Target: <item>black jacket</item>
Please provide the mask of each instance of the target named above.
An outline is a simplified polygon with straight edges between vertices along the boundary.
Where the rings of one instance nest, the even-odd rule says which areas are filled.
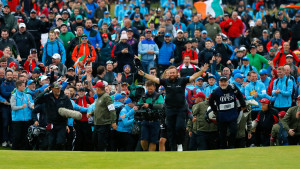
[[[185,46],[186,40],[184,37],[180,42],[176,37],[173,41],[173,44],[177,45],[176,46],[174,54],[175,54],[175,65],[179,65],[182,64],[182,53],[185,49]]]
[[[45,103],[45,112],[47,119],[47,123],[58,124],[62,124],[67,125],[67,118],[63,117],[58,113],[58,109],[61,108],[73,109],[73,107],[71,102],[69,98],[61,91],[59,98],[56,100],[53,94],[54,93],[47,93],[47,91],[46,91],[42,93],[35,99],[35,105],[41,104]]]
[[[36,46],[35,41],[33,36],[30,32],[26,31],[25,32],[21,34],[20,32],[16,32],[12,37],[14,40],[19,50],[20,55],[22,59],[26,60],[28,56],[30,53],[30,49],[35,48],[36,48]]]
[[[28,31],[32,34],[35,39],[35,41],[40,41],[41,39],[41,34],[43,33],[47,33],[48,31],[48,29],[47,29],[49,26],[49,22],[42,22],[41,20],[34,18],[35,19],[31,18],[27,20],[26,27],[27,31]]]
[[[215,47],[216,52],[221,54],[222,58],[221,62],[223,65],[227,65],[227,62],[230,58],[232,54],[232,52],[228,46],[226,46],[228,45],[224,43],[218,44],[216,42],[214,49]]]
[[[205,48],[205,49],[201,51],[198,55],[198,64],[199,62],[198,66],[200,67],[206,63],[210,64],[209,63],[209,61],[213,58],[211,57],[216,56],[216,52],[215,49],[212,48],[210,49]]]
[[[276,109],[272,108],[270,108],[270,109],[264,112],[265,111],[261,111],[259,112],[256,120],[258,120],[258,124],[257,129],[261,134],[271,134],[271,132],[273,125],[277,123],[278,119],[278,111]]]

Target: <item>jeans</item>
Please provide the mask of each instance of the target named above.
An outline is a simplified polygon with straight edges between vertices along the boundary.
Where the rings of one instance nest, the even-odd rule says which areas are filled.
[[[14,133],[13,131],[12,148],[14,150],[27,150],[29,149],[29,145],[27,137],[28,129],[30,125],[30,122],[28,121],[14,121],[12,122],[12,126]]]
[[[48,146],[48,150],[63,150],[66,142],[66,125],[64,124],[54,124],[52,129],[48,131],[47,130]]]
[[[109,143],[109,137],[111,130],[110,131],[111,125],[109,124],[107,125],[95,125],[95,129],[94,133],[95,135],[94,139],[95,137],[95,142],[96,146],[95,146],[97,151],[106,151],[107,148]]]
[[[234,46],[233,50],[235,48],[237,48],[239,47],[240,40],[240,37],[230,37],[230,41],[232,42],[232,46]]]
[[[145,73],[149,74],[150,70],[150,68],[154,67],[154,60],[149,60],[151,61],[141,61],[142,67]]]
[[[186,118],[187,109],[186,107],[182,107],[180,108],[166,108],[166,122],[169,141],[170,143],[171,151],[176,151],[177,149],[177,144],[183,144],[185,136],[185,134],[186,122],[185,124]]]
[[[2,113],[2,133],[3,137],[2,141],[4,142],[7,141],[11,141],[12,137],[12,132],[13,130],[11,124],[12,124],[11,115],[11,107],[6,105],[2,105],[1,111]]]
[[[235,144],[236,135],[238,130],[237,127],[237,122],[235,119],[234,121],[228,122],[219,122],[218,120],[218,128],[220,141],[220,145],[222,149],[228,148],[234,148]],[[227,139],[227,131],[229,131],[229,133],[228,140]],[[228,145],[227,144],[228,141]]]

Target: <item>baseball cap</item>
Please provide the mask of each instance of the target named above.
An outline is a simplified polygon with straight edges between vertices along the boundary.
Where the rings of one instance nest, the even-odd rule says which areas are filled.
[[[23,19],[22,18],[18,18],[17,22],[23,22]]]
[[[85,88],[83,87],[79,87],[78,91],[85,91]]]
[[[37,13],[36,10],[33,9],[29,12],[32,13]]]
[[[70,69],[69,67],[67,71],[74,71],[76,70],[72,67],[70,67]]]
[[[40,72],[39,68],[36,68],[31,72],[34,73],[40,74]]]
[[[187,17],[187,21],[191,21],[193,20],[189,17],[188,19]]]
[[[280,111],[278,114],[279,117],[282,118],[286,115],[286,112],[284,111]]]
[[[245,59],[245,61],[249,61],[249,58],[246,56],[245,56],[241,59],[244,61]]]
[[[133,32],[132,28],[128,28],[127,31],[128,32]]]
[[[145,4],[145,1],[141,1],[141,4]]]
[[[127,14],[125,14],[124,17],[129,17],[129,15]]]
[[[53,84],[53,88],[61,88],[61,84],[58,82],[54,82]]]
[[[234,75],[238,73],[243,73],[238,69],[234,69],[232,73]]]
[[[164,37],[171,37],[171,34],[170,33],[166,33]]]
[[[65,10],[61,13],[64,14],[69,14],[69,12]]]
[[[225,76],[221,76],[219,79],[219,81],[228,81],[228,78]]]
[[[103,37],[108,38],[108,37],[107,33],[103,33],[102,36]]]
[[[205,99],[206,97],[204,93],[202,92],[198,92],[197,94],[193,95],[195,98],[201,98]]]
[[[113,61],[109,60],[106,62],[106,66],[108,64],[113,64]]]
[[[270,50],[270,52],[275,52],[275,48],[273,47],[271,47]]]
[[[45,14],[41,14],[40,17],[41,18],[46,18],[46,15]]]
[[[265,69],[261,69],[259,72],[260,75],[264,75],[268,74],[267,70]]]
[[[238,52],[242,52],[244,51],[240,48],[236,51]]]
[[[251,6],[250,5],[246,5],[246,8],[251,8]]]
[[[135,14],[134,17],[139,17],[139,14]]]
[[[56,21],[60,21],[59,20],[63,21],[64,20],[60,17],[61,18],[57,18]]]
[[[96,88],[105,88],[105,86],[103,82],[100,81],[96,83],[93,87]]]
[[[21,8],[21,5],[17,5],[16,10],[21,10],[22,6]]]
[[[300,95],[298,95],[296,99],[299,100],[300,99]]]
[[[242,74],[238,73],[234,75],[234,79],[239,78],[244,78],[244,76]]]
[[[35,53],[37,53],[37,49],[33,48],[31,49],[30,50],[30,54]]]
[[[61,58],[60,54],[56,53],[51,57],[54,59],[61,59]]]
[[[27,82],[27,86],[35,82],[33,81],[35,80],[30,80]]]
[[[207,32],[208,31],[204,30],[200,33],[203,34],[207,34]]]
[[[212,78],[216,79],[217,78],[213,75],[209,75],[208,77],[209,78],[207,79]]]
[[[287,21],[284,20],[280,23],[284,24],[287,24]]]
[[[23,28],[21,27],[25,28],[26,28],[26,27],[25,23],[20,23],[19,26],[19,28]]]
[[[246,48],[243,46],[239,48],[243,51],[246,51]]]
[[[282,15],[283,14],[280,10],[278,13],[278,15]]]
[[[46,80],[48,77],[49,76],[43,75],[39,77],[41,81]]]
[[[124,103],[127,104],[132,103],[132,100],[129,98],[127,98]]]
[[[264,29],[266,30],[263,30],[263,33],[268,33],[268,30]]]
[[[54,32],[56,32],[60,33],[60,30],[59,29],[55,29]]]
[[[261,4],[260,9],[262,9],[263,11],[264,7],[263,4],[262,6]]]
[[[215,19],[215,17],[211,16],[210,15],[209,19]]]
[[[294,57],[290,54],[286,55],[286,58],[292,58]]]
[[[77,19],[83,19],[81,15],[77,15],[76,18]]]
[[[190,7],[191,5],[190,4],[186,4],[186,7]]]
[[[117,93],[116,95],[115,93],[114,100],[116,100],[116,101],[120,99],[125,98],[125,95],[123,95],[119,93]]]
[[[5,5],[4,8],[8,7],[9,8],[10,8],[9,5]]]
[[[107,11],[105,11],[104,14],[109,14],[109,12]]]
[[[250,49],[255,48],[256,48],[256,44],[255,46],[254,44],[250,46]]]
[[[82,34],[81,37],[89,37],[85,34]]]
[[[151,34],[151,30],[150,29],[146,29],[145,32],[145,33],[150,32]]]
[[[268,104],[270,104],[270,103],[269,99],[264,98],[258,101],[261,103]]]
[[[177,35],[178,33],[182,33],[184,32],[180,29],[177,30]]]
[[[203,81],[204,80],[203,77],[202,78],[201,76],[197,78],[196,81],[201,80]]]

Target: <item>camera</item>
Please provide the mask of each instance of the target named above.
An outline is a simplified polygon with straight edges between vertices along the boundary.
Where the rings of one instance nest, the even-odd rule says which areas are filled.
[[[137,121],[144,121],[142,120],[150,121],[154,121],[159,120],[164,118],[165,114],[164,109],[158,109],[142,108],[143,104],[137,104],[139,105],[135,105],[139,108],[137,111],[135,111],[134,119]],[[142,96],[143,103],[146,103],[146,95]]]

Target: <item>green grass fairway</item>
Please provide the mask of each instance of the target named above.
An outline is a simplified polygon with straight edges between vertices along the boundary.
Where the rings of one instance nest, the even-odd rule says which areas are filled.
[[[107,168],[113,169],[126,168],[130,169],[151,168],[151,169],[164,168],[170,169],[177,168],[183,169],[184,168],[225,168],[236,169],[253,168],[257,169],[268,168],[274,169],[275,168],[288,168],[295,169],[300,168],[300,162],[298,161],[300,157],[300,146],[288,146],[286,147],[276,147],[252,148],[229,150],[204,151],[192,152],[155,152],[151,153],[147,152],[61,152],[55,151],[49,152],[33,151],[23,151],[1,150],[0,153],[0,168],[6,169],[19,168],[40,168],[38,169],[47,168],[100,168],[98,169]]]

